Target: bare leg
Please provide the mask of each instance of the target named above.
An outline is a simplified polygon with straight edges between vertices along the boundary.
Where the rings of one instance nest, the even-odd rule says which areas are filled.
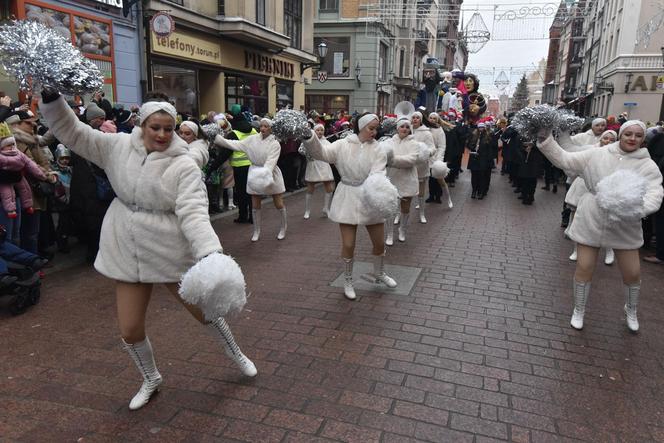
[[[334,181],[325,181],[327,182],[323,182],[325,191],[326,193],[330,193],[334,191]]]
[[[579,282],[591,282],[596,264],[599,248],[592,247],[587,245],[577,244],[577,262],[575,274],[575,280]]]
[[[626,285],[639,284],[641,279],[640,274],[640,263],[638,250],[614,250],[614,252],[618,262],[618,266],[622,275],[623,283]]]
[[[146,314],[152,290],[152,284],[136,283],[131,283],[116,281],[116,297],[118,320],[121,336],[128,343],[137,343],[145,340],[145,326]]]

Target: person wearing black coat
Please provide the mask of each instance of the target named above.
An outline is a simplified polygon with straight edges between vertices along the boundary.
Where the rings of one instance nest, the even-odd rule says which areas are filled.
[[[531,205],[534,201],[534,196],[537,185],[537,178],[542,174],[544,156],[531,141],[520,140],[520,144],[519,148],[514,149],[513,153],[517,161],[518,175],[518,179],[521,192],[521,197],[523,205]]]
[[[657,264],[664,264],[664,204],[658,211],[653,215],[656,247],[656,254],[644,257],[644,260],[650,263]],[[664,131],[661,130],[652,137],[647,146],[647,148],[653,161],[657,163],[660,170],[664,175]]]
[[[515,129],[509,125],[503,133],[501,137],[503,141],[503,154],[504,158],[503,160],[506,164],[506,171],[509,176],[509,180],[513,187],[516,187],[515,192],[517,193],[521,192],[519,187],[518,172],[519,158],[520,158],[518,150],[521,149],[521,141]]]
[[[484,123],[479,123],[476,129],[472,131],[466,142],[466,147],[469,151],[468,169],[471,171],[471,179],[472,191],[471,198],[483,199],[488,191],[491,170],[494,164],[495,153],[494,150],[494,141],[492,135],[486,128]]]
[[[446,140],[446,149],[444,159],[448,166],[450,171],[445,179],[450,187],[454,187],[456,179],[461,171],[461,166],[465,143],[468,133],[467,127],[466,127],[460,122],[451,121],[449,125],[445,124],[443,128],[445,132]]]

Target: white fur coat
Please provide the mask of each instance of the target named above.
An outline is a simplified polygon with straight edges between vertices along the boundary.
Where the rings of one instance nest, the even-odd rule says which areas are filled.
[[[252,164],[249,168],[266,167],[272,174],[272,183],[267,186],[262,186],[258,183],[254,183],[250,178],[247,182],[246,191],[249,195],[270,195],[281,194],[285,192],[285,187],[283,177],[279,167],[277,165],[281,150],[280,144],[272,134],[265,138],[259,133],[248,137],[240,141],[226,139],[218,135],[215,139],[215,144],[234,150],[245,152]]]
[[[420,147],[413,135],[408,135],[405,139],[400,139],[398,134],[395,134],[390,141],[393,151],[393,155],[387,170],[387,174],[390,180],[397,189],[400,197],[412,197],[417,195],[419,190],[417,168]]]
[[[444,161],[444,158],[446,150],[446,138],[445,131],[440,127],[432,127],[430,129],[434,142],[436,151],[434,155],[430,158],[430,167],[436,160]]]
[[[616,222],[610,220],[607,213],[597,203],[597,184],[604,178],[612,174],[618,169],[627,169],[633,171],[647,180],[646,192],[643,198],[643,213],[647,215],[656,212],[660,207],[664,193],[662,186],[662,176],[656,164],[650,157],[646,149],[641,149],[628,153],[621,150],[617,141],[600,149],[590,149],[579,152],[565,152],[550,135],[545,141],[537,144],[540,150],[555,166],[575,174],[583,179],[589,191],[581,197],[578,203],[576,214],[568,231],[569,236],[574,242],[595,247],[606,247],[631,250],[640,248],[643,244],[642,226],[640,220]]]
[[[377,140],[361,143],[358,136],[354,134],[330,144],[323,145],[314,133],[304,144],[308,154],[315,159],[335,164],[342,178],[334,194],[329,214],[329,218],[334,222],[353,225],[367,225],[383,223],[385,219],[367,209],[362,199],[362,185],[369,175],[375,173],[385,173],[387,157],[384,151],[380,149]]]
[[[80,122],[62,97],[51,103],[40,103],[40,110],[55,136],[73,151],[104,169],[117,195],[109,207],[103,222],[99,252],[94,267],[108,278],[129,282],[159,283],[178,282],[183,274],[198,260],[213,252],[222,250],[219,240],[210,223],[207,195],[199,167],[190,154],[187,144],[175,134],[166,151],[148,153],[142,141],[142,129],[136,126],[131,134],[99,132]],[[198,152],[198,162],[203,161]]]
[[[436,154],[436,146],[431,132],[429,128],[423,125],[422,125],[412,131],[416,141],[426,144],[427,155],[425,155],[426,159],[417,163],[418,177],[419,180],[423,180],[430,176],[430,167],[429,160]]]

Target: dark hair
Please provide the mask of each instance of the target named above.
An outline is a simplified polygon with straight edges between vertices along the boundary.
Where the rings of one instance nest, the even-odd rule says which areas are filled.
[[[475,87],[474,91],[468,91],[469,93],[472,92],[478,92],[480,84],[480,82],[478,78],[475,74],[469,73],[467,75],[466,73],[466,78],[470,78],[474,81]]]
[[[152,101],[157,102],[170,102],[170,98],[164,93],[159,91],[148,91],[144,99],[144,102]]]

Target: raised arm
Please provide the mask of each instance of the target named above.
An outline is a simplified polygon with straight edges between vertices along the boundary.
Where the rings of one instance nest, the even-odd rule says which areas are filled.
[[[39,108],[49,126],[50,130],[59,141],[79,155],[103,168],[105,167],[106,159],[112,154],[111,149],[118,137],[125,137],[129,139],[130,135],[105,133],[93,129],[80,121],[66,103],[64,97],[62,96],[53,101],[48,103],[40,101]]]
[[[242,140],[230,140],[225,138],[220,135],[217,135],[214,140],[215,144],[221,147],[230,149],[236,151],[245,151],[245,142],[249,137]]]
[[[538,141],[537,145],[540,150],[555,166],[559,168],[577,175],[581,175],[593,152],[592,150],[587,150],[580,152],[566,152],[550,135],[543,141]]]
[[[336,163],[337,151],[341,143],[345,143],[343,139],[335,141],[336,142],[324,146],[314,132],[311,136],[308,140],[303,140],[303,144],[305,147],[307,152],[312,158],[330,163]]]
[[[39,180],[46,181],[47,177],[41,167],[26,155],[19,151],[18,155],[23,163],[25,169],[30,176]]]
[[[181,170],[177,179],[175,206],[175,213],[178,218],[182,231],[190,243],[194,257],[198,260],[214,252],[222,250],[219,239],[210,222],[207,205],[207,194],[200,170],[192,160]]]

